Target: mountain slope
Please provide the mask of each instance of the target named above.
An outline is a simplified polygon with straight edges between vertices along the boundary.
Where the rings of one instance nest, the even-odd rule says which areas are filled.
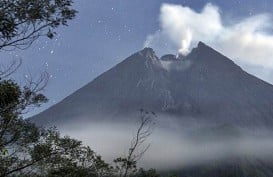
[[[263,134],[265,129],[272,131],[273,121],[273,86],[245,72],[231,60],[208,46],[201,42],[186,56],[168,54],[158,58],[152,48],[146,48],[132,55],[57,104],[30,119],[37,124],[47,126],[56,125],[63,133],[67,132],[88,144],[97,147],[97,151],[107,158],[110,152],[110,156],[118,149],[125,144],[123,140],[127,138],[131,128],[127,122],[132,122],[140,108],[155,112],[161,122],[157,126],[157,130],[153,135],[151,146],[147,155],[148,165],[158,165],[167,171],[173,168],[172,172],[184,177],[207,177],[216,176],[261,177],[273,175],[272,149],[273,145],[269,134]]]
[[[245,72],[231,60],[201,42],[196,46],[189,55],[176,57],[171,54],[158,58],[151,48],[146,48],[132,55],[111,69],[101,75],[88,84],[49,109],[33,117],[31,120],[40,125],[56,125],[80,120],[111,119],[118,120],[136,113],[141,108],[151,110],[159,114],[163,114],[175,117],[182,120],[189,119],[202,122],[213,122],[213,124],[229,124],[241,126],[273,126],[273,86]]]

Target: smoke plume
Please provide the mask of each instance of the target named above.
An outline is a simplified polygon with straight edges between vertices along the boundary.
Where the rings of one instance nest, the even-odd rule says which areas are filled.
[[[144,45],[154,48],[157,52],[168,53],[174,53],[178,51],[184,55],[188,54],[192,48],[196,46],[199,41],[202,41],[230,58],[239,64],[245,69],[261,77],[265,80],[271,81],[267,71],[273,69],[273,34],[272,17],[268,14],[261,14],[249,17],[239,20],[228,19],[234,23],[225,24],[221,17],[220,11],[218,7],[209,3],[199,12],[184,6],[164,3],[161,7],[159,19],[160,23],[160,29],[152,35],[148,35]],[[253,66],[261,68],[256,71],[258,69],[253,69]]]

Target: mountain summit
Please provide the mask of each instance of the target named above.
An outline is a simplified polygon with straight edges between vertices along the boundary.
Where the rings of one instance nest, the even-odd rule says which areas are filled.
[[[30,119],[39,125],[61,125],[67,122],[78,122],[79,120],[110,119],[115,120],[127,118],[134,114],[141,108],[180,119],[181,121],[190,120],[201,122],[217,124],[229,124],[239,126],[273,126],[273,86],[245,72],[231,60],[200,41],[198,46],[192,50],[190,54],[181,58],[174,55],[169,54],[159,58],[151,48],[146,48],[134,54],[101,75],[57,104]]]
[[[139,117],[139,109],[143,108],[156,113],[156,130],[151,136],[152,145],[143,163],[148,167],[154,168],[151,164],[167,170],[172,170],[181,176],[203,177],[212,176],[236,176],[240,177],[255,176],[273,176],[272,148],[273,146],[271,137],[273,122],[273,86],[245,72],[231,60],[202,42],[186,56],[167,54],[159,58],[151,48],[146,48],[134,54],[104,73],[57,104],[30,119],[38,125],[50,126],[55,125],[63,132],[78,138],[93,147],[98,152],[108,159],[113,159],[113,151],[122,150],[127,144],[135,119]]]

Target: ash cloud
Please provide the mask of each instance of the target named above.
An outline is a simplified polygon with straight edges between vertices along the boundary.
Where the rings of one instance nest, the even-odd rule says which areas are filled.
[[[161,7],[159,16],[160,28],[157,32],[148,36],[144,45],[151,47],[158,51],[165,53],[173,53],[178,52],[186,56],[190,52],[192,48],[196,46],[199,41],[202,41],[235,61],[248,71],[267,81],[272,82],[271,75],[268,75],[268,71],[273,69],[273,34],[272,17],[268,14],[261,14],[244,18],[239,21],[237,21],[230,19],[234,23],[225,24],[221,16],[220,9],[216,6],[210,3],[206,4],[204,8],[199,12],[185,6],[164,3]],[[253,70],[254,66],[258,72]]]

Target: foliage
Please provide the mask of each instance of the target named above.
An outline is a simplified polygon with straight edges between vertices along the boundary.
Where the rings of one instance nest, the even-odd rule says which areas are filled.
[[[23,111],[29,106],[37,106],[47,101],[46,97],[40,93],[43,87],[39,87],[35,81],[34,87],[26,86],[22,88],[12,80],[2,80],[0,83],[0,133],[0,177],[9,176],[36,176],[42,177],[46,176],[50,177],[69,176],[73,177],[80,176],[84,177],[90,176],[99,177],[118,176],[122,175],[124,177],[131,176],[137,172],[136,163],[147,149],[148,145],[138,153],[135,151],[140,147],[151,132],[151,118],[149,112],[141,113],[141,121],[136,134],[131,143],[131,147],[128,155],[124,158],[119,158],[115,159],[116,169],[102,160],[103,159],[87,146],[83,146],[81,141],[70,138],[66,136],[62,137],[58,131],[54,128],[48,129],[39,128],[21,117]],[[142,175],[145,173],[142,170]]]
[[[146,171],[142,169],[138,170],[136,164],[148,147],[143,148],[138,154],[136,152],[150,134],[150,126],[151,122],[149,113],[141,109],[141,122],[135,137],[134,137],[127,156],[115,159],[116,166],[115,168],[103,161],[102,158],[93,151],[88,146],[84,146],[81,141],[76,140],[66,136],[61,136],[56,128],[45,129],[37,126],[21,117],[29,107],[37,107],[48,100],[41,92],[47,84],[48,78],[47,74],[43,74],[39,79],[35,81],[31,78],[27,80],[28,84],[21,88],[15,81],[7,78],[17,70],[22,63],[14,61],[7,67],[0,66],[0,177],[12,176],[29,177],[90,177],[112,177],[121,175],[124,177],[136,175],[146,177],[157,177],[155,170]],[[73,0],[0,0],[0,51],[6,50],[23,49],[28,48],[37,39],[42,36],[46,36],[51,39],[56,35],[56,29],[61,26],[66,26],[69,20],[74,18],[77,11],[72,8]]]
[[[151,169],[147,170],[147,171],[142,168],[140,168],[134,176],[135,177],[160,177],[160,176],[156,171],[155,169]]]
[[[62,176],[66,173],[71,176],[77,176],[77,174],[82,174],[82,176],[101,176],[110,170],[110,166],[103,161],[100,156],[96,155],[89,147],[83,146],[81,142],[67,137],[62,137],[57,130],[53,128],[47,130],[37,127],[33,124],[25,120],[20,117],[22,111],[31,105],[39,105],[47,100],[42,94],[32,91],[32,89],[25,87],[22,90],[13,80],[4,80],[0,82],[0,137],[0,176],[36,176]]]
[[[37,39],[41,36],[46,36],[49,38],[53,38],[56,33],[56,29],[60,26],[66,26],[68,23],[68,21],[74,18],[77,11],[72,8],[73,0],[1,0],[0,3],[0,50],[6,49],[7,50],[12,50],[16,48],[23,49],[28,47]]]

